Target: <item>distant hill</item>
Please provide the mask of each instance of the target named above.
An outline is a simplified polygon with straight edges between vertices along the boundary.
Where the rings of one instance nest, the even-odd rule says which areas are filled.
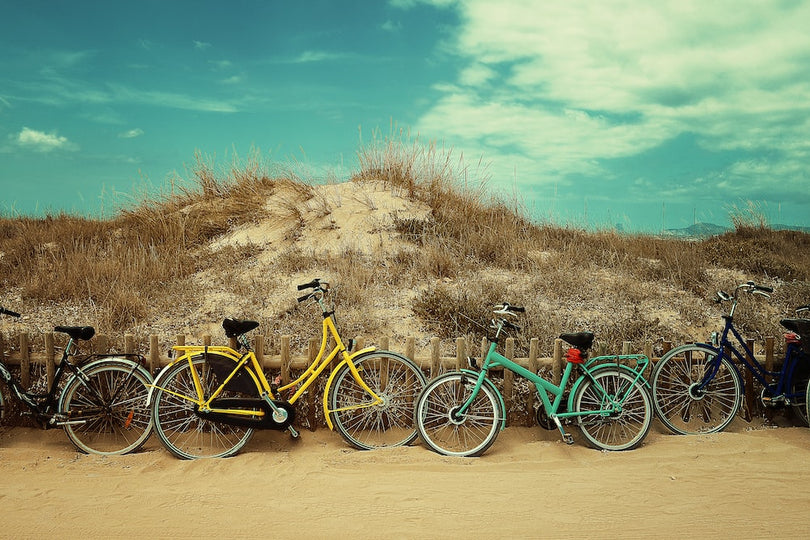
[[[723,234],[731,230],[732,228],[710,223],[697,223],[685,228],[677,228],[667,229],[663,232],[665,236],[672,236],[686,238],[703,238]]]
[[[665,230],[664,236],[672,236],[680,238],[705,238],[723,234],[732,230],[732,228],[711,223],[697,223],[685,228],[674,228]],[[810,233],[810,227],[794,226],[782,224],[774,224],[767,227],[773,230],[792,230]]]

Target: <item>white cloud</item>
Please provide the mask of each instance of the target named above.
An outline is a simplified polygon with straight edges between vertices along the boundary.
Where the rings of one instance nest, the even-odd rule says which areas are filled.
[[[200,50],[205,50],[211,47],[211,43],[199,41],[197,40],[193,40],[193,44],[195,49]]]
[[[771,153],[787,163],[799,163],[795,141],[806,141],[810,122],[810,67],[808,63],[810,6],[809,2],[747,3],[744,8],[734,1],[699,2],[671,1],[558,2],[470,0],[456,4],[461,23],[449,49],[462,61],[457,78],[436,86],[443,94],[416,124],[416,129],[466,149],[472,148],[493,159],[493,175],[512,172],[514,163],[521,163],[530,182],[558,180],[566,175],[597,174],[604,160],[632,156],[686,133],[695,136],[703,148],[714,151]],[[765,169],[772,174],[796,174],[795,167],[770,165]],[[391,3],[405,9],[416,3],[404,0]]]
[[[47,133],[31,129],[27,127],[23,127],[22,131],[17,135],[16,140],[17,144],[23,147],[30,148],[36,151],[43,152],[49,152],[58,149],[73,150],[77,149],[76,145],[70,142],[66,137],[57,135],[56,132]]]
[[[135,128],[127,131],[123,132],[118,135],[119,138],[135,138],[140,136],[144,134],[143,130],[139,128]]]

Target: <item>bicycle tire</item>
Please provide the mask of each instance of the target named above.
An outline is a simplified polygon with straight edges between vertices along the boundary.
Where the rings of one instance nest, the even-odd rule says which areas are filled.
[[[208,365],[203,355],[197,355],[190,361],[180,360],[156,381],[152,401],[152,411],[155,432],[164,447],[177,457],[181,459],[219,458],[233,456],[249,441],[253,433],[253,428],[235,426],[201,418],[195,412],[195,407],[198,401],[191,370],[193,366],[199,377],[205,399],[220,386],[221,382],[212,368]],[[225,391],[219,397],[245,397],[241,393]]]
[[[652,375],[653,400],[658,417],[669,430],[677,434],[697,434],[719,432],[726,428],[733,420],[741,406],[742,396],[742,382],[736,369],[728,359],[721,357],[719,366],[715,375],[704,388],[702,392],[698,392],[698,387],[706,371],[716,360],[718,351],[701,343],[683,346],[673,349],[663,356],[656,365]]]
[[[70,441],[82,452],[103,455],[119,455],[137,451],[151,435],[153,424],[147,401],[149,387],[152,383],[152,377],[143,367],[124,359],[107,359],[86,367],[82,371],[85,376],[75,375],[65,386],[59,400],[59,412],[65,416],[67,422],[63,427]]]
[[[595,448],[613,451],[630,450],[640,445],[648,434],[653,418],[653,409],[652,400],[644,386],[635,376],[616,368],[605,368],[591,372],[593,380],[589,378],[584,380],[577,390],[573,400],[573,411],[584,412],[590,410],[604,410],[607,406],[606,395],[598,388],[601,387],[612,398],[619,396],[624,397],[621,411],[615,416],[603,416],[599,414],[577,417],[578,426],[589,444]]]
[[[417,438],[417,432],[414,423],[414,405],[426,382],[425,376],[415,363],[402,355],[388,351],[378,350],[360,356],[352,360],[364,381],[384,402],[378,406],[362,406],[370,402],[370,396],[355,379],[348,364],[344,365],[336,375],[327,399],[333,426],[350,445],[362,450],[407,445]]]
[[[799,401],[795,397],[791,399],[791,405],[795,414],[804,426],[810,425],[809,418],[807,411],[806,394],[807,387],[810,382],[810,357],[801,352],[795,352],[799,357],[794,365],[793,370],[790,376],[791,385],[790,392],[792,396],[799,396]]]
[[[462,372],[449,372],[430,381],[418,398],[415,413],[415,418],[420,437],[429,448],[443,455],[463,457],[477,457],[487,451],[496,440],[501,428],[504,414],[497,391],[489,380],[485,380],[463,418],[457,418],[452,414],[461,407],[471,395],[476,383],[476,377]]]

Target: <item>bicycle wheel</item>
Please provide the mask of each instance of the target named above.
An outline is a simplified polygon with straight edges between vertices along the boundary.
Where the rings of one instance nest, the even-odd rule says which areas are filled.
[[[156,434],[164,446],[178,458],[189,459],[227,457],[235,454],[248,442],[254,432],[252,428],[231,425],[204,419],[196,414],[196,409],[200,401],[193,380],[192,369],[198,374],[203,393],[202,400],[206,399],[220,386],[222,382],[203,355],[192,358],[191,364],[185,360],[179,361],[156,381],[152,405],[152,410]],[[226,390],[221,393],[219,397],[247,397],[243,394]]]
[[[676,434],[690,434],[709,433],[721,431],[731,423],[741,406],[741,391],[742,385],[737,371],[726,358],[721,358],[717,365],[717,351],[706,346],[697,344],[682,346],[672,350],[661,358],[653,371],[652,378],[653,399],[657,415],[667,428]],[[716,367],[716,373],[703,389],[699,388],[705,375]]]
[[[464,415],[458,418],[455,413],[469,399],[476,383],[476,377],[460,372],[451,372],[440,376],[428,383],[418,400],[415,413],[417,428],[422,439],[430,448],[441,454],[452,456],[469,457],[480,456],[493,444],[499,433],[504,414],[497,391],[488,380],[486,380]]]
[[[153,379],[145,369],[130,361],[109,359],[88,366],[82,370],[84,375],[75,376],[67,383],[60,397],[59,410],[66,418],[67,423],[63,427],[69,439],[81,452],[105,455],[113,455],[130,453],[140,448],[151,434],[153,424],[146,397]]]
[[[802,353],[798,352],[794,354],[799,355],[791,376],[791,386],[790,390],[791,398],[791,404],[796,415],[805,426],[809,425],[805,396],[808,385],[810,381],[810,358]]]
[[[650,396],[642,383],[636,380],[634,376],[620,370],[606,368],[592,372],[593,380],[585,379],[575,394],[573,404],[575,412],[583,412],[610,409],[610,402],[607,397],[621,401],[621,411],[607,415],[595,414],[577,417],[579,428],[590,444],[596,448],[614,451],[634,449],[644,440],[651,426],[653,415],[653,408]]]
[[[404,356],[388,351],[374,351],[353,360],[363,380],[382,400],[381,404],[373,406],[368,405],[372,401],[370,396],[355,379],[348,365],[344,365],[336,375],[327,400],[334,427],[350,444],[360,449],[369,449],[405,445],[413,441],[417,435],[413,417],[414,404],[426,381],[425,376],[416,364]]]

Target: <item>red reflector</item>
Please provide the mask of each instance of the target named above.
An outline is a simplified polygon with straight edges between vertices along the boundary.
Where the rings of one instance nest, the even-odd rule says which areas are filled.
[[[565,358],[567,362],[578,364],[583,364],[584,360],[580,350],[572,347],[567,350]]]

